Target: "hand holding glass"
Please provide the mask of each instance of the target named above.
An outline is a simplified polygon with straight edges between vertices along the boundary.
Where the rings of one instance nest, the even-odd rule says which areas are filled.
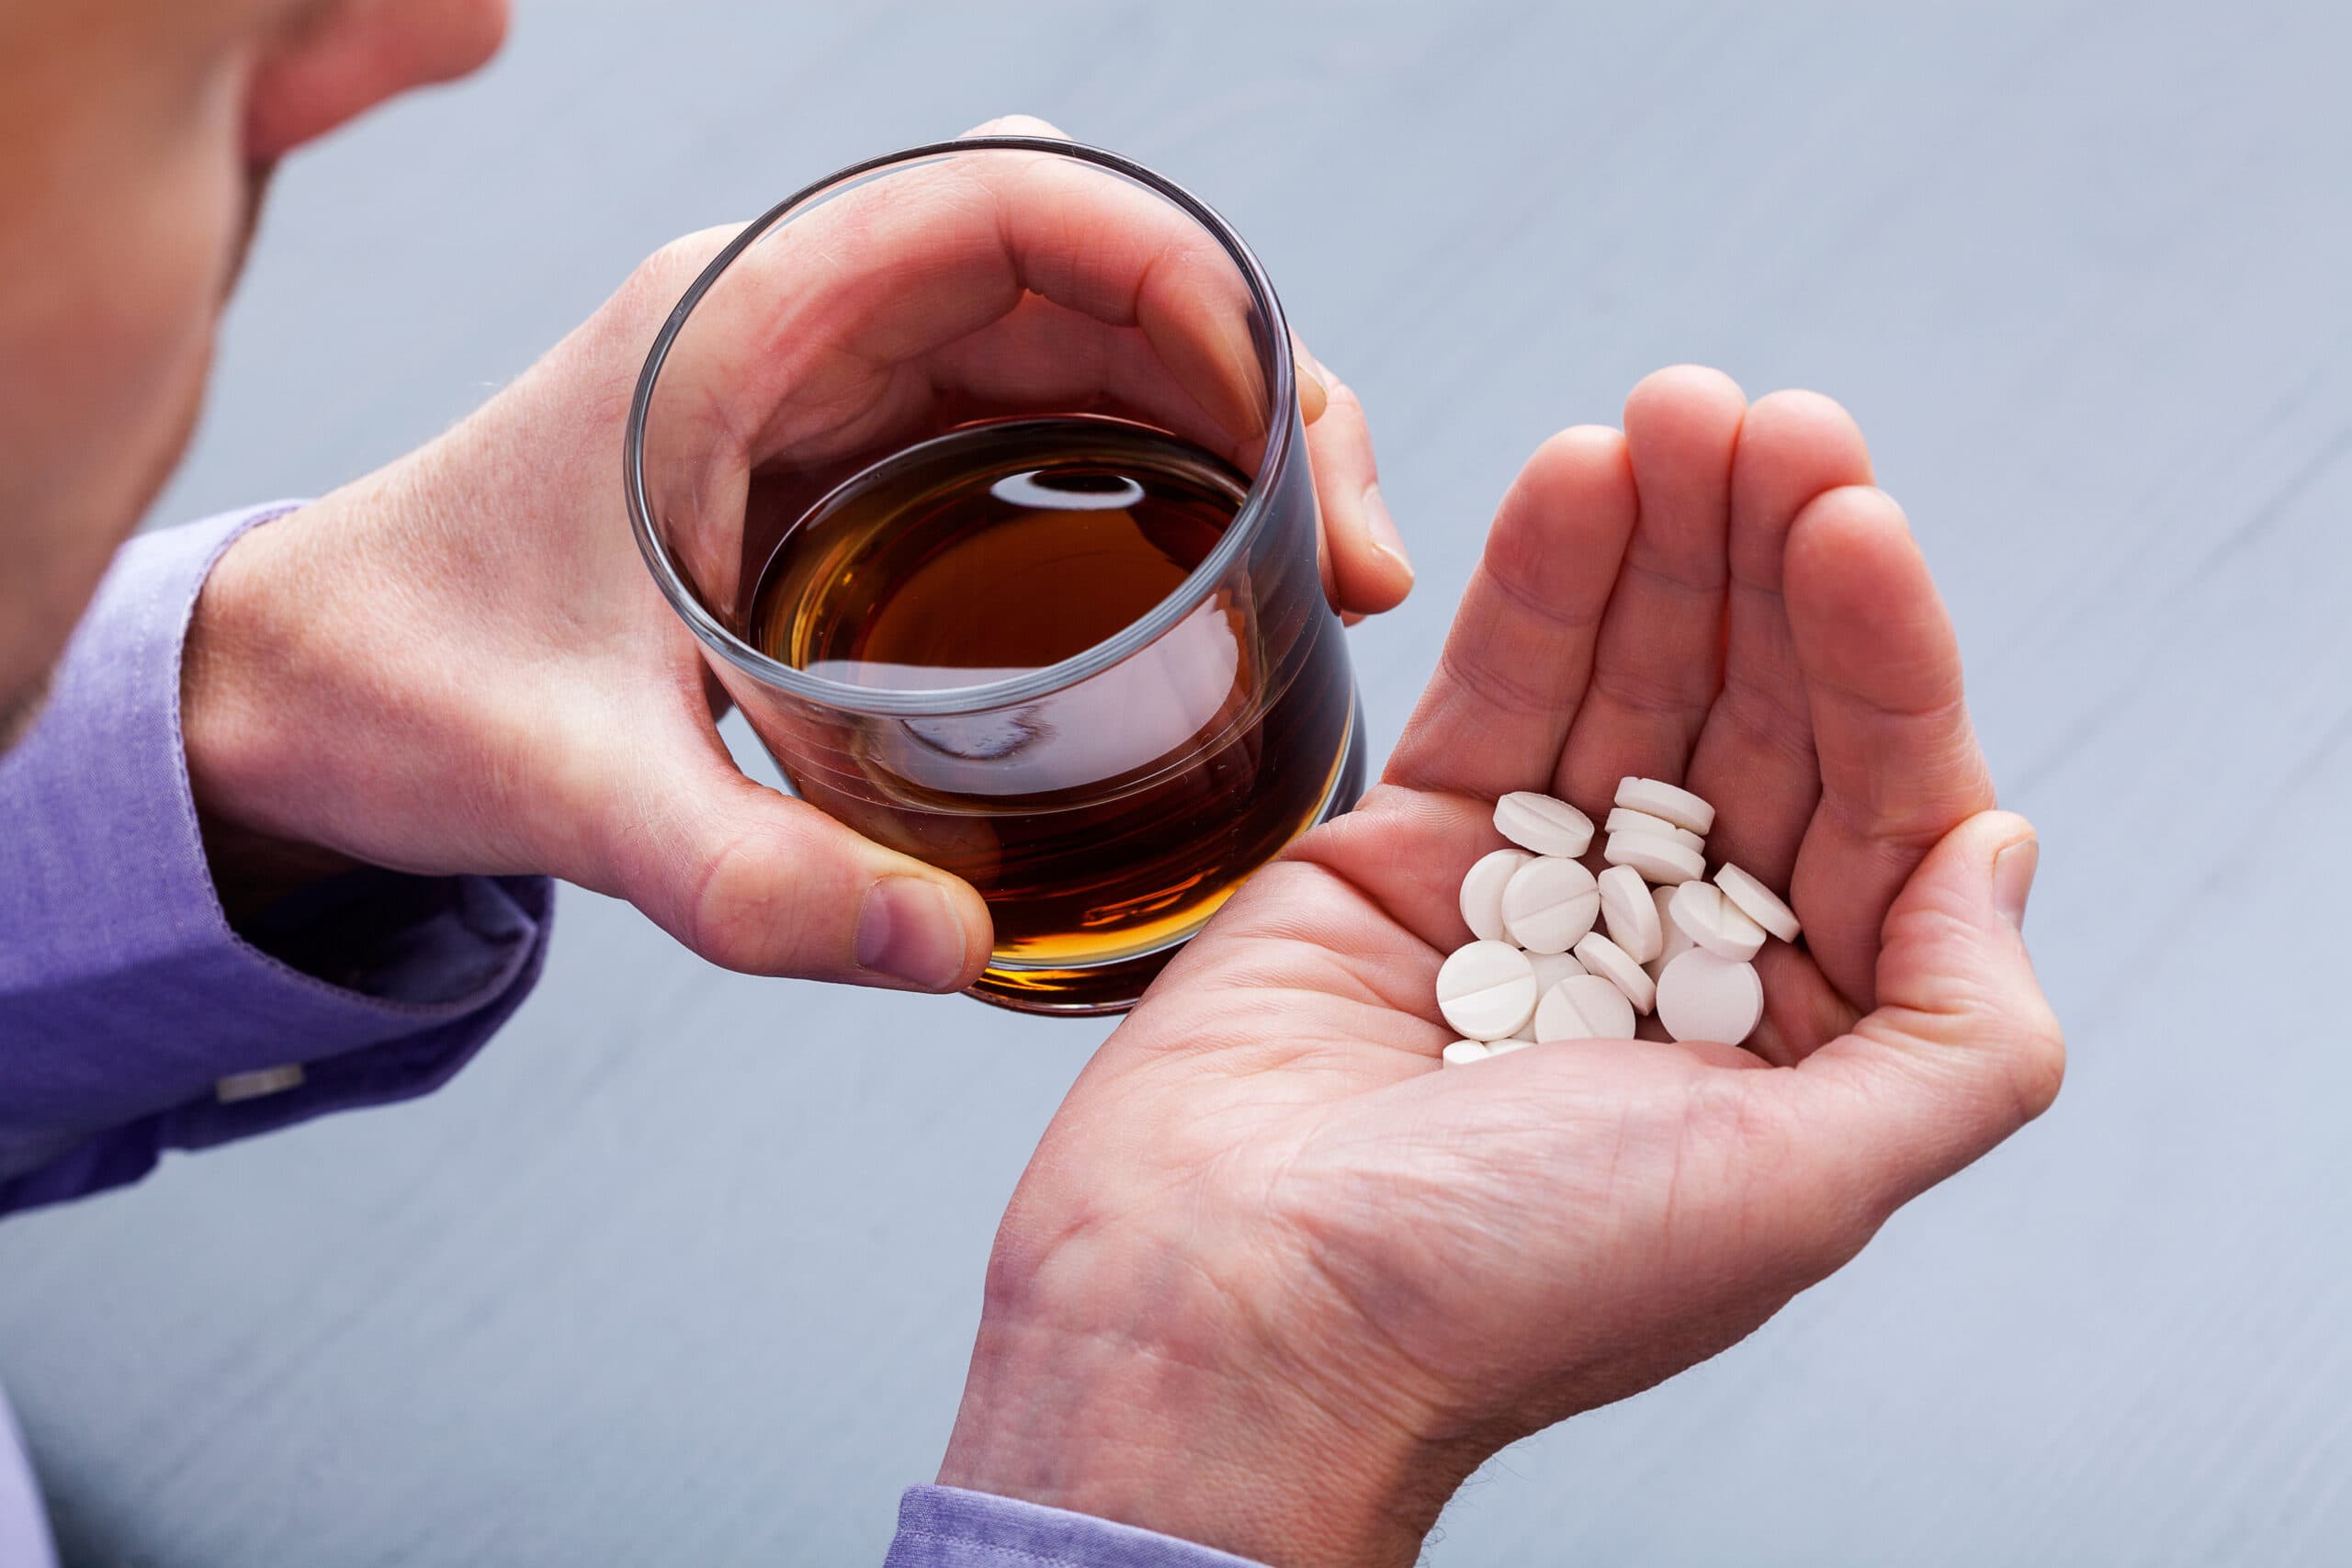
[[[1122,1009],[1246,876],[1361,789],[1360,728],[1340,626],[1326,602],[1317,556],[1317,513],[1287,329],[1264,272],[1231,229],[1185,193],[1116,155],[1047,139],[984,136],[858,164],[781,205],[738,236],[687,292],[656,342],[636,391],[626,456],[630,513],[655,576],[797,794],[867,836],[969,880],[989,903],[997,940],[977,995],[1035,1011]]]

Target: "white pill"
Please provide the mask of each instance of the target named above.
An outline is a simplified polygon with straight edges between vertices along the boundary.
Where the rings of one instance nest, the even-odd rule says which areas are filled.
[[[1568,977],[1546,992],[1537,1009],[1537,1037],[1544,1043],[1598,1039],[1634,1039],[1635,1025],[1634,1010],[1621,991],[1603,977],[1589,975]]]
[[[1518,1033],[1498,1041],[1488,1043],[1486,1048],[1490,1056],[1499,1056],[1528,1048],[1534,1043],[1532,1016],[1523,1033]]]
[[[1595,831],[1591,819],[1573,805],[1535,792],[1515,792],[1503,795],[1497,803],[1493,818],[1495,829],[1514,843],[1539,854],[1573,858],[1585,853]]]
[[[1687,790],[1660,780],[1629,776],[1622,779],[1612,804],[1657,816],[1702,836],[1711,830],[1715,810],[1707,801]]]
[[[1666,966],[1657,985],[1657,1015],[1668,1033],[1677,1041],[1702,1040],[1736,1045],[1746,1040],[1762,1018],[1763,994],[1759,977],[1751,964],[1721,958],[1700,948],[1683,953]]]
[[[1611,836],[1604,850],[1604,860],[1611,864],[1630,865],[1650,883],[1677,884],[1701,879],[1704,874],[1704,859],[1700,852],[1655,834],[1621,832]]]
[[[1547,992],[1562,979],[1587,974],[1586,966],[1571,953],[1564,952],[1556,953],[1530,953],[1528,956],[1537,982],[1539,997]]]
[[[1487,1046],[1476,1041],[1460,1040],[1447,1044],[1442,1052],[1442,1060],[1447,1066],[1460,1066],[1487,1060],[1490,1055]]]
[[[1510,1036],[1531,1015],[1536,1001],[1535,978],[1526,954],[1499,941],[1480,940],[1458,949],[1442,963],[1436,980],[1437,999],[1443,1017],[1464,1038],[1490,1043]]]
[[[1645,1015],[1651,1012],[1655,998],[1655,985],[1645,971],[1623,949],[1599,931],[1589,933],[1576,947],[1576,954],[1593,976],[1605,978],[1621,991],[1634,1010]]]
[[[1774,936],[1784,942],[1795,942],[1802,930],[1793,910],[1758,878],[1734,864],[1726,863],[1718,870],[1713,879],[1732,904]]]
[[[1534,1043],[1535,1039],[1533,1017],[1531,1011],[1530,1018],[1504,1040],[1491,1043],[1492,1046],[1498,1047]],[[1538,997],[1540,1001],[1543,987],[1539,975],[1538,981]],[[1533,954],[1529,954],[1532,965]]]
[[[1597,881],[1603,923],[1609,938],[1638,964],[1656,958],[1662,945],[1663,929],[1650,888],[1634,867],[1614,864],[1602,872]]]
[[[1501,907],[1502,893],[1513,874],[1534,857],[1518,849],[1500,849],[1488,853],[1474,864],[1463,881],[1460,893],[1460,912],[1476,938],[1485,941],[1503,941],[1506,933]]]
[[[1655,979],[1673,959],[1695,945],[1688,934],[1673,920],[1670,911],[1671,899],[1680,885],[1667,885],[1652,888],[1651,896],[1661,922],[1662,944],[1658,955],[1645,964],[1645,969]]]
[[[1594,926],[1600,902],[1595,877],[1577,861],[1550,856],[1530,858],[1511,875],[1501,896],[1500,909],[1508,939],[1534,953],[1564,953]]]
[[[1701,836],[1652,814],[1620,807],[1611,809],[1606,822],[1606,831],[1613,835],[1622,832],[1646,832],[1671,839],[1694,851],[1703,851],[1704,840]]]
[[[1700,947],[1728,961],[1744,962],[1754,957],[1763,944],[1765,930],[1731,903],[1715,886],[1703,882],[1688,882],[1678,887],[1668,911],[1675,922]]]

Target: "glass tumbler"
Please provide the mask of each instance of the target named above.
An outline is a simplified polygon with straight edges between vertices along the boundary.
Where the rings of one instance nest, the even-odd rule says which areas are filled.
[[[865,835],[970,881],[994,920],[992,956],[972,994],[1025,1011],[1120,1011],[1244,880],[1308,827],[1351,806],[1363,785],[1361,720],[1342,632],[1320,583],[1317,510],[1283,311],[1260,263],[1228,225],[1187,192],[1116,153],[1058,141],[1001,135],[926,145],[853,165],[780,203],[736,236],[695,280],[658,333],[634,392],[624,457],[628,505],[644,559],[796,794]]]

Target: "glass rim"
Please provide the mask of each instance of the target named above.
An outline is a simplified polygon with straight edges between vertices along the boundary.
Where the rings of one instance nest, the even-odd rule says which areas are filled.
[[[1290,456],[1296,391],[1289,332],[1278,299],[1261,262],[1230,224],[1192,193],[1128,157],[1089,144],[1035,136],[990,135],[929,142],[861,160],[812,182],[755,218],[713,258],[673,308],[652,343],[632,394],[624,438],[624,494],[638,547],[663,595],[705,646],[762,683],[837,710],[876,716],[934,716],[982,712],[1048,695],[1110,669],[1158,640],[1204,603],[1264,525],[1277,477]],[[1034,152],[1091,163],[1127,178],[1171,202],[1216,239],[1237,266],[1272,334],[1274,365],[1266,446],[1243,501],[1216,547],[1166,598],[1110,637],[1068,658],[1015,677],[976,685],[910,691],[877,689],[825,679],[776,660],[737,636],[709,612],[683,576],[654,524],[644,472],[644,445],[652,395],[670,351],[695,307],[741,254],[803,206],[843,183],[892,168],[971,151]]]

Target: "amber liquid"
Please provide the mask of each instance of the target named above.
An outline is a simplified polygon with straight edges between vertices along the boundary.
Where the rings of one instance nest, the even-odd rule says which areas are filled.
[[[1351,677],[1337,624],[1319,603],[1276,604],[1243,572],[1229,580],[1161,638],[1096,676],[1031,701],[937,717],[864,719],[834,748],[768,738],[796,790],[863,832],[968,879],[991,906],[997,947],[980,995],[1037,1010],[1105,1010],[1130,1003],[1168,956],[1255,871],[1322,816],[1350,805],[1361,785]],[[976,424],[902,452],[842,483],[788,530],[758,581],[750,615],[752,641],[782,662],[846,684],[901,692],[994,684],[1068,660],[1117,635],[1172,595],[1217,545],[1249,491],[1248,478],[1206,451],[1143,426],[1091,417]]]

